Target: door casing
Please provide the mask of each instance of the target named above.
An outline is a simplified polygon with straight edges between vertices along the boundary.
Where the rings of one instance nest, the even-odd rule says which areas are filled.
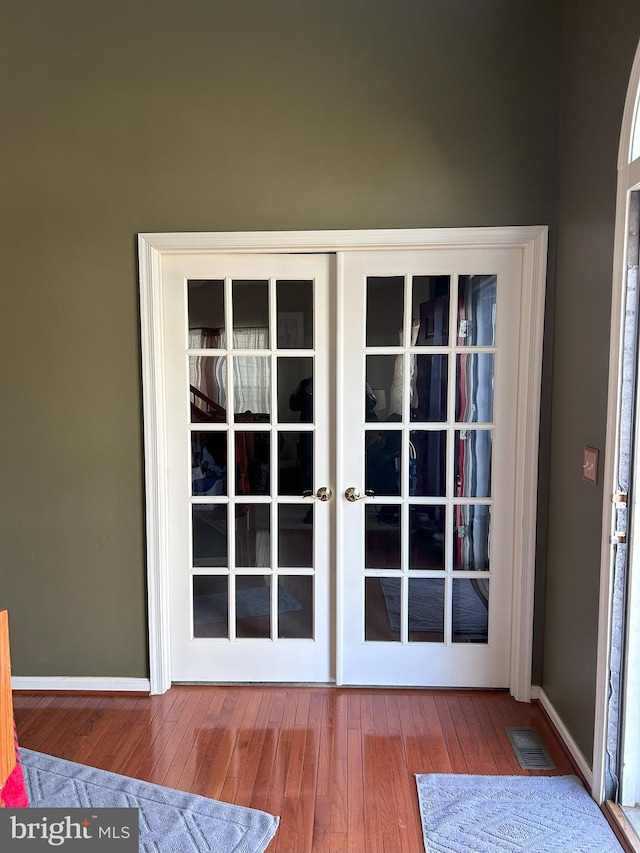
[[[163,694],[171,685],[168,588],[167,531],[169,527],[166,444],[164,357],[162,335],[163,310],[162,265],[164,255],[183,253],[337,253],[337,290],[343,286],[341,256],[348,251],[361,251],[454,248],[520,248],[522,253],[522,283],[518,369],[518,391],[514,409],[517,428],[517,459],[514,501],[515,515],[511,633],[510,693],[519,701],[531,700],[539,420],[548,226],[523,226],[519,227],[487,228],[329,231],[143,233],[138,235],[140,294],[146,505],[148,617],[151,694]],[[337,341],[340,346],[345,318],[338,317]],[[337,596],[337,626],[341,624],[341,601]],[[340,459],[341,435],[337,432],[337,452]],[[340,661],[340,635],[337,631],[337,654]],[[341,585],[338,566],[337,589]]]
[[[591,792],[596,802],[602,803],[606,798],[609,739],[620,736],[616,773],[624,763],[622,802],[629,798],[637,800],[640,786],[637,757],[640,751],[640,728],[636,711],[640,697],[640,681],[637,677],[637,661],[640,654],[640,632],[637,615],[625,625],[626,641],[615,675],[621,682],[621,712],[610,716],[610,708],[614,620],[614,572],[617,549],[609,538],[615,534],[618,510],[611,496],[618,488],[620,429],[635,429],[635,447],[630,474],[631,498],[639,480],[640,465],[637,454],[639,423],[621,423],[625,321],[625,304],[627,292],[627,256],[629,229],[630,194],[640,189],[640,117],[637,106],[640,102],[640,43],[637,48],[627,90],[619,143],[614,247],[612,279],[608,401],[603,471],[603,496],[597,661],[593,757]],[[633,537],[637,526],[637,496],[629,512],[629,545],[621,545],[627,552],[627,574],[631,581],[626,614],[637,613],[632,604],[638,599],[639,544]]]

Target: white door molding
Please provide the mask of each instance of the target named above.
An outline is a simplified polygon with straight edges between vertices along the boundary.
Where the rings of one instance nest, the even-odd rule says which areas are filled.
[[[610,497],[617,487],[620,440],[620,419],[622,403],[622,370],[625,323],[626,273],[630,192],[640,186],[640,44],[636,52],[627,90],[619,143],[611,307],[608,398],[603,481],[604,487],[602,521],[600,583],[593,758],[592,797],[601,804],[605,797],[608,752],[610,676],[611,664],[612,616],[615,552],[610,543],[615,524],[615,507]],[[627,694],[623,701],[635,710],[640,700],[640,682],[637,678],[623,687]],[[638,754],[640,747],[640,734],[636,719],[635,734],[624,743],[623,749],[629,756]],[[637,543],[627,555],[627,573],[637,572]],[[627,775],[635,777],[629,784],[633,787],[640,786],[640,775],[632,761]],[[631,482],[637,485],[639,478],[637,457],[631,472]],[[640,640],[633,638],[636,656]],[[618,724],[623,727],[625,717],[621,717]],[[633,625],[637,637],[637,620]]]
[[[182,253],[321,252],[325,253],[384,249],[473,248],[522,248],[523,282],[517,400],[515,410],[518,427],[515,499],[516,523],[513,560],[514,572],[512,618],[511,692],[519,701],[530,701],[531,683],[535,562],[539,415],[546,272],[547,226],[541,226],[487,228],[337,231],[148,233],[138,235],[140,291],[146,505],[147,566],[150,675],[151,693],[164,693],[171,685],[168,591],[167,542],[168,518],[164,369],[164,355],[162,349],[162,261],[164,255]]]

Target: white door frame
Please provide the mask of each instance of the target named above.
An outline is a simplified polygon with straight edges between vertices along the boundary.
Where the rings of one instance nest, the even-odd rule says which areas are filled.
[[[514,503],[516,520],[512,560],[514,569],[512,605],[510,691],[518,701],[530,701],[531,689],[538,466],[538,448],[548,227],[543,225],[518,227],[484,228],[336,231],[143,233],[138,235],[140,293],[146,507],[148,618],[151,694],[164,693],[171,685],[168,590],[167,535],[169,524],[166,475],[167,461],[163,335],[162,259],[164,255],[180,253],[296,253],[309,252],[338,253],[356,250],[454,248],[520,248],[522,252],[522,288],[518,366],[518,394],[514,413],[517,426],[517,463]],[[340,570],[337,566],[337,624],[341,625]],[[337,431],[337,452],[340,459],[342,435]],[[336,637],[338,660],[341,656],[339,629]],[[339,549],[343,532],[338,525],[337,544]],[[341,287],[341,265],[338,257],[337,276]],[[339,347],[343,328],[338,328],[337,338]]]
[[[599,804],[605,799],[610,677],[613,591],[615,550],[609,539],[615,531],[615,506],[610,498],[617,487],[622,380],[622,364],[625,322],[626,271],[629,201],[631,191],[640,187],[640,44],[637,49],[627,91],[619,142],[611,311],[608,402],[604,464],[604,493],[603,500],[595,713],[592,785],[592,795]],[[640,654],[640,627],[637,617],[628,628],[627,645],[623,651],[622,676],[623,703],[636,710],[640,701],[640,678],[625,679],[625,668],[637,676],[637,661]],[[634,766],[640,753],[640,725],[636,717],[635,732],[625,731],[626,741],[622,748],[635,787],[640,787],[640,773]],[[640,571],[639,541],[630,540],[627,556],[627,573],[631,577]],[[630,477],[636,487],[640,482],[640,461],[636,455]],[[636,506],[629,507],[629,517],[638,517],[638,495],[635,495]],[[637,576],[629,594],[639,596]],[[625,725],[621,716],[620,725]]]

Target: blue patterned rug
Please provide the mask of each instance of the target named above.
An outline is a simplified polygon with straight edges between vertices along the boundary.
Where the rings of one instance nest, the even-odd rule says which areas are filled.
[[[487,776],[429,774],[416,777],[426,853],[567,853],[620,853],[622,849],[605,818],[576,776]]]
[[[88,808],[117,808],[134,807],[139,809],[140,837],[139,853],[259,853],[263,853],[276,831],[279,819],[264,812],[224,803],[90,767],[22,748],[20,751],[31,808]]]

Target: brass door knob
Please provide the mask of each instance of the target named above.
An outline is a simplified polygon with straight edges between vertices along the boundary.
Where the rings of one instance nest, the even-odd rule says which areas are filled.
[[[369,489],[364,491],[366,492],[362,495],[356,487],[348,487],[345,491],[344,495],[347,501],[351,502],[355,502],[362,499],[366,497],[374,497],[374,491]]]
[[[333,493],[330,487],[320,487],[314,495],[312,490],[305,490],[302,495],[304,498],[311,497],[315,497],[324,502],[330,501],[333,497]]]

